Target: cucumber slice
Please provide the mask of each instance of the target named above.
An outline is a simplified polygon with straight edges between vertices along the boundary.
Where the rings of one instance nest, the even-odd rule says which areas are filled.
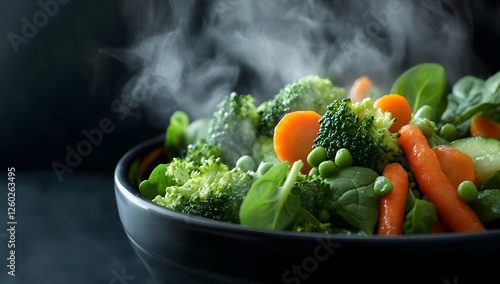
[[[467,137],[452,141],[451,146],[468,155],[473,159],[474,167],[476,175],[476,185],[481,186],[488,177],[492,175],[495,171],[500,170],[500,140],[488,137],[481,137]]]

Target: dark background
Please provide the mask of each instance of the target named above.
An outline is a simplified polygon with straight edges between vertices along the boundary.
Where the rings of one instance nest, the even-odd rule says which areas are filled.
[[[97,128],[102,118],[109,118],[116,127],[111,133],[105,134],[101,143],[92,149],[92,153],[84,158],[74,170],[81,171],[112,171],[119,157],[128,149],[139,142],[164,131],[158,127],[150,125],[139,110],[135,115],[122,119],[118,113],[112,111],[112,102],[120,97],[121,88],[131,72],[121,61],[106,54],[103,49],[127,47],[131,41],[131,33],[120,11],[120,1],[74,0],[60,7],[60,11],[48,21],[28,43],[19,45],[19,53],[15,53],[6,36],[10,32],[21,34],[22,16],[30,17],[41,8],[33,1],[1,1],[0,6],[0,69],[0,124],[1,136],[0,159],[2,166],[14,165],[20,170],[52,169],[51,163],[55,161],[63,163],[67,153],[66,146],[74,147],[84,138],[82,131]],[[479,59],[478,75],[500,71],[500,43],[500,6],[492,0],[471,1],[471,11],[466,11],[472,30],[472,47]],[[206,4],[200,1],[200,16]],[[426,60],[425,53],[420,60]],[[429,59],[436,55],[429,54]]]
[[[0,163],[6,178],[6,167],[15,167],[17,175],[18,211],[18,278],[5,277],[5,268],[1,269],[0,282],[6,279],[15,283],[152,283],[148,275],[129,245],[119,221],[113,193],[113,170],[120,157],[130,148],[147,139],[162,133],[164,129],[150,123],[146,114],[139,109],[125,118],[112,109],[113,102],[120,98],[123,85],[133,72],[120,60],[108,54],[105,50],[127,48],[134,37],[125,18],[120,12],[121,1],[73,0],[59,7],[59,12],[25,44],[19,44],[19,52],[15,52],[7,37],[10,32],[21,34],[22,17],[32,17],[40,8],[36,1],[0,1]],[[456,1],[471,28],[471,45],[476,57],[474,75],[487,76],[500,71],[500,5],[495,0],[480,0],[468,2]],[[115,129],[103,136],[101,142],[68,173],[63,175],[64,180],[59,180],[51,167],[54,162],[66,163],[67,147],[75,148],[85,137],[81,131],[96,129],[103,119],[110,119]],[[432,54],[421,54],[418,60],[425,61],[445,51],[434,50]],[[208,3],[200,0],[196,15],[201,18]],[[250,73],[242,72],[237,88],[245,89],[246,78]],[[6,202],[0,197],[0,215],[5,219]],[[0,233],[0,245],[3,252],[7,235],[3,229]],[[400,66],[403,70],[419,61],[409,61]],[[331,1],[332,5],[342,8],[342,1]],[[127,281],[117,277],[119,273],[130,276]],[[4,267],[4,254],[1,255],[0,267]],[[468,58],[456,58],[459,62]],[[195,19],[195,25],[201,24]]]

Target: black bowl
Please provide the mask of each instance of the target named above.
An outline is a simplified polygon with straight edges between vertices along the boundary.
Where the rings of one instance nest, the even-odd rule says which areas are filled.
[[[157,283],[355,283],[363,281],[390,283],[500,283],[500,237],[500,229],[477,233],[444,233],[429,235],[379,236],[355,236],[261,230],[190,216],[167,209],[141,196],[137,187],[137,181],[129,178],[131,171],[137,171],[137,165],[149,152],[162,147],[164,135],[159,135],[132,148],[118,162],[115,172],[115,190],[117,205],[121,222],[133,248]]]

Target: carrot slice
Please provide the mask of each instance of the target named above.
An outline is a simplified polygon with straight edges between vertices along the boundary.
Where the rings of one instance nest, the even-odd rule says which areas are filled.
[[[278,123],[275,128],[273,140],[275,152],[281,161],[288,161],[292,164],[299,159],[303,161],[304,164],[301,170],[302,173],[307,174],[312,168],[307,161],[307,157],[311,150],[317,137],[320,127],[319,121],[321,117],[321,115],[314,111],[295,111],[285,114],[284,116]]]
[[[455,188],[457,188],[462,181],[469,180],[475,183],[476,179],[474,168],[474,164],[472,158],[466,154],[451,146],[447,145],[439,145],[432,148],[433,151],[435,152],[441,166],[442,170]]]
[[[485,227],[471,207],[459,197],[455,188],[441,169],[441,166],[435,153],[429,145],[426,138],[418,126],[411,124],[406,124],[400,130],[401,135],[398,140],[404,151],[405,156],[422,193],[428,197],[430,201],[436,206],[438,214],[446,223],[453,232],[461,232],[484,231]]]
[[[374,84],[370,78],[366,76],[361,76],[355,80],[352,86],[349,91],[348,97],[350,98],[353,103],[359,102],[366,98],[369,90]]]
[[[392,183],[394,187],[393,191],[388,195],[380,197],[379,216],[378,230],[377,235],[401,235],[403,232],[403,227],[405,216],[405,212],[406,200],[409,188],[408,175],[406,171],[400,163],[390,163],[385,166],[382,175],[388,178]]]
[[[374,107],[382,109],[382,111],[391,113],[393,118],[397,119],[391,126],[388,130],[392,133],[398,132],[401,127],[409,123],[412,116],[412,112],[411,107],[408,101],[404,96],[397,94],[386,94],[374,101]]]
[[[488,118],[479,116],[475,116],[471,121],[470,127],[469,130],[471,136],[483,136],[490,137],[498,139],[500,139],[500,124],[493,120]]]

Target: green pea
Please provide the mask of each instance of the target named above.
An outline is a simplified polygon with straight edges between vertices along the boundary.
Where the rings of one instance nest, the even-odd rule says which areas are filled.
[[[321,177],[326,178],[331,176],[337,172],[338,168],[336,164],[332,161],[331,160],[327,160],[322,162],[321,162],[319,166],[318,167],[319,173]]]
[[[247,171],[251,171],[255,170],[255,162],[253,158],[248,155],[242,155],[236,162],[236,167],[237,167],[246,172]]]
[[[308,174],[310,176],[314,176],[319,175],[319,171],[318,167],[312,167]]]
[[[389,179],[384,176],[378,176],[375,180],[373,190],[375,194],[375,195],[380,197],[389,195],[394,189],[394,187],[392,183]]]
[[[478,190],[474,183],[469,180],[467,180],[460,183],[457,189],[457,192],[461,199],[465,201],[466,202],[471,202],[476,200],[478,196]]]
[[[307,162],[313,167],[318,167],[320,163],[326,160],[327,156],[327,152],[325,148],[324,147],[318,146],[319,147],[315,147],[308,155],[307,158]]]
[[[336,153],[334,161],[338,168],[343,168],[351,166],[353,163],[353,159],[352,155],[349,150],[345,148],[340,148]]]
[[[257,167],[257,173],[260,175],[262,175],[266,173],[274,164],[271,162],[262,162],[259,165],[258,169]]]
[[[445,123],[447,124],[442,125],[439,133],[441,137],[449,141],[453,141],[457,139],[459,136],[458,130],[457,130],[456,126],[450,123]]]
[[[317,217],[320,222],[325,222],[329,221],[331,216],[328,210],[327,210],[323,208],[318,212],[318,216]]]
[[[428,105],[423,105],[415,112],[414,117],[415,118],[424,118],[428,119],[432,121],[435,121],[436,117],[436,114],[435,109]]]
[[[436,131],[437,127],[434,121],[430,120],[426,118],[414,118],[411,123],[418,126],[421,131],[422,131],[426,138],[428,138],[432,137],[433,133]]]

